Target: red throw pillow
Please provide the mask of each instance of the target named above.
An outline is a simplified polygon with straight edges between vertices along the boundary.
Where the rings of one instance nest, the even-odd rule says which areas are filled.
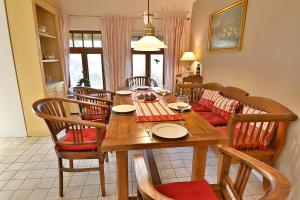
[[[236,149],[260,149],[264,150],[268,149],[269,146],[272,139],[277,126],[277,122],[250,122],[249,124],[245,123],[242,126],[242,123],[239,123],[236,125],[233,144]],[[252,108],[248,106],[244,106],[242,114],[267,114],[267,112]]]
[[[235,100],[231,99],[225,97],[220,94],[218,94],[212,108],[212,112],[227,120],[232,114],[236,112],[236,110],[239,106],[239,102]]]
[[[199,104],[207,108],[212,109],[214,103],[216,98],[219,93],[219,91],[215,91],[207,89],[204,89],[203,93],[200,100],[199,100],[198,104]]]

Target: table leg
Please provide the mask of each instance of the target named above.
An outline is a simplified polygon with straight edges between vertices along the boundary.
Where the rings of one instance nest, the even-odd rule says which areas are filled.
[[[116,199],[119,200],[128,200],[128,159],[128,152],[126,151],[117,151],[116,154],[116,158],[117,176],[116,195]]]
[[[193,158],[192,175],[192,180],[196,180],[203,179],[205,175],[206,162],[208,147],[207,145],[202,145],[200,146],[194,146]]]

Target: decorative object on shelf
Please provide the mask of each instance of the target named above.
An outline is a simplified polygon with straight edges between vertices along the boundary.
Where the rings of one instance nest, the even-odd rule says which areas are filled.
[[[167,46],[155,36],[155,28],[152,24],[152,22],[153,14],[150,14],[149,7],[149,0],[148,1],[148,5],[147,12],[143,15],[144,17],[144,23],[145,21],[145,15],[147,19],[147,22],[144,30],[145,30],[144,38],[143,36],[135,45],[134,50],[139,51],[158,51],[162,48],[167,48]]]
[[[198,63],[196,69],[196,75],[199,75],[200,77],[201,73],[201,67],[200,63]]]
[[[210,15],[209,20],[209,51],[226,50],[241,50],[242,48],[244,32],[246,16],[247,6],[247,0],[241,0],[225,8]]]
[[[54,53],[46,53],[43,58],[45,60],[56,60],[56,57]]]
[[[42,33],[47,33],[47,26],[43,25],[41,25],[38,27],[38,31]]]
[[[86,87],[90,87],[91,85],[90,86],[90,82],[87,78],[83,78],[81,79],[77,82],[77,86],[81,86],[84,85]]]

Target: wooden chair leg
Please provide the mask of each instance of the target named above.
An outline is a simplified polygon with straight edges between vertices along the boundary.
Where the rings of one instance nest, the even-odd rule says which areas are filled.
[[[109,162],[109,157],[108,152],[105,152],[105,161],[108,162]]]
[[[58,158],[58,162],[59,178],[59,196],[62,197],[63,197],[63,169],[62,171],[63,165],[62,158]]]
[[[138,188],[137,189],[137,200],[143,200],[143,198]]]
[[[72,170],[74,167],[73,162],[74,161],[70,159],[69,161],[69,165]]]
[[[105,195],[105,180],[104,169],[104,165],[103,160],[102,162],[99,158],[98,160],[99,164],[99,171],[100,181],[100,185],[102,196],[103,198]]]

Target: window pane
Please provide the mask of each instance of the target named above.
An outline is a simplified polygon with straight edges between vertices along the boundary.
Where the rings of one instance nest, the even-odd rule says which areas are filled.
[[[84,47],[93,47],[92,44],[92,34],[83,34],[84,43]]]
[[[164,58],[163,54],[152,54],[150,60],[151,58],[151,76],[157,83],[159,87],[163,87],[163,66]]]
[[[82,62],[82,58],[81,54],[70,54],[70,64],[69,68],[70,72],[70,79],[71,87],[77,86],[77,82],[81,79],[83,78],[83,76],[82,69],[83,71]]]
[[[102,47],[101,36],[101,34],[93,34],[93,37],[94,47]]]
[[[74,40],[74,46],[77,47],[83,47],[83,45],[82,34],[76,33],[73,34]]]
[[[144,54],[133,54],[133,76],[143,76],[147,75],[145,74],[146,70],[146,55]]]
[[[102,58],[101,54],[87,54],[88,63],[89,73],[89,78],[91,86],[91,87],[101,89],[103,89],[103,85],[102,66]]]
[[[69,37],[69,47],[73,47],[72,34],[70,32]]]

